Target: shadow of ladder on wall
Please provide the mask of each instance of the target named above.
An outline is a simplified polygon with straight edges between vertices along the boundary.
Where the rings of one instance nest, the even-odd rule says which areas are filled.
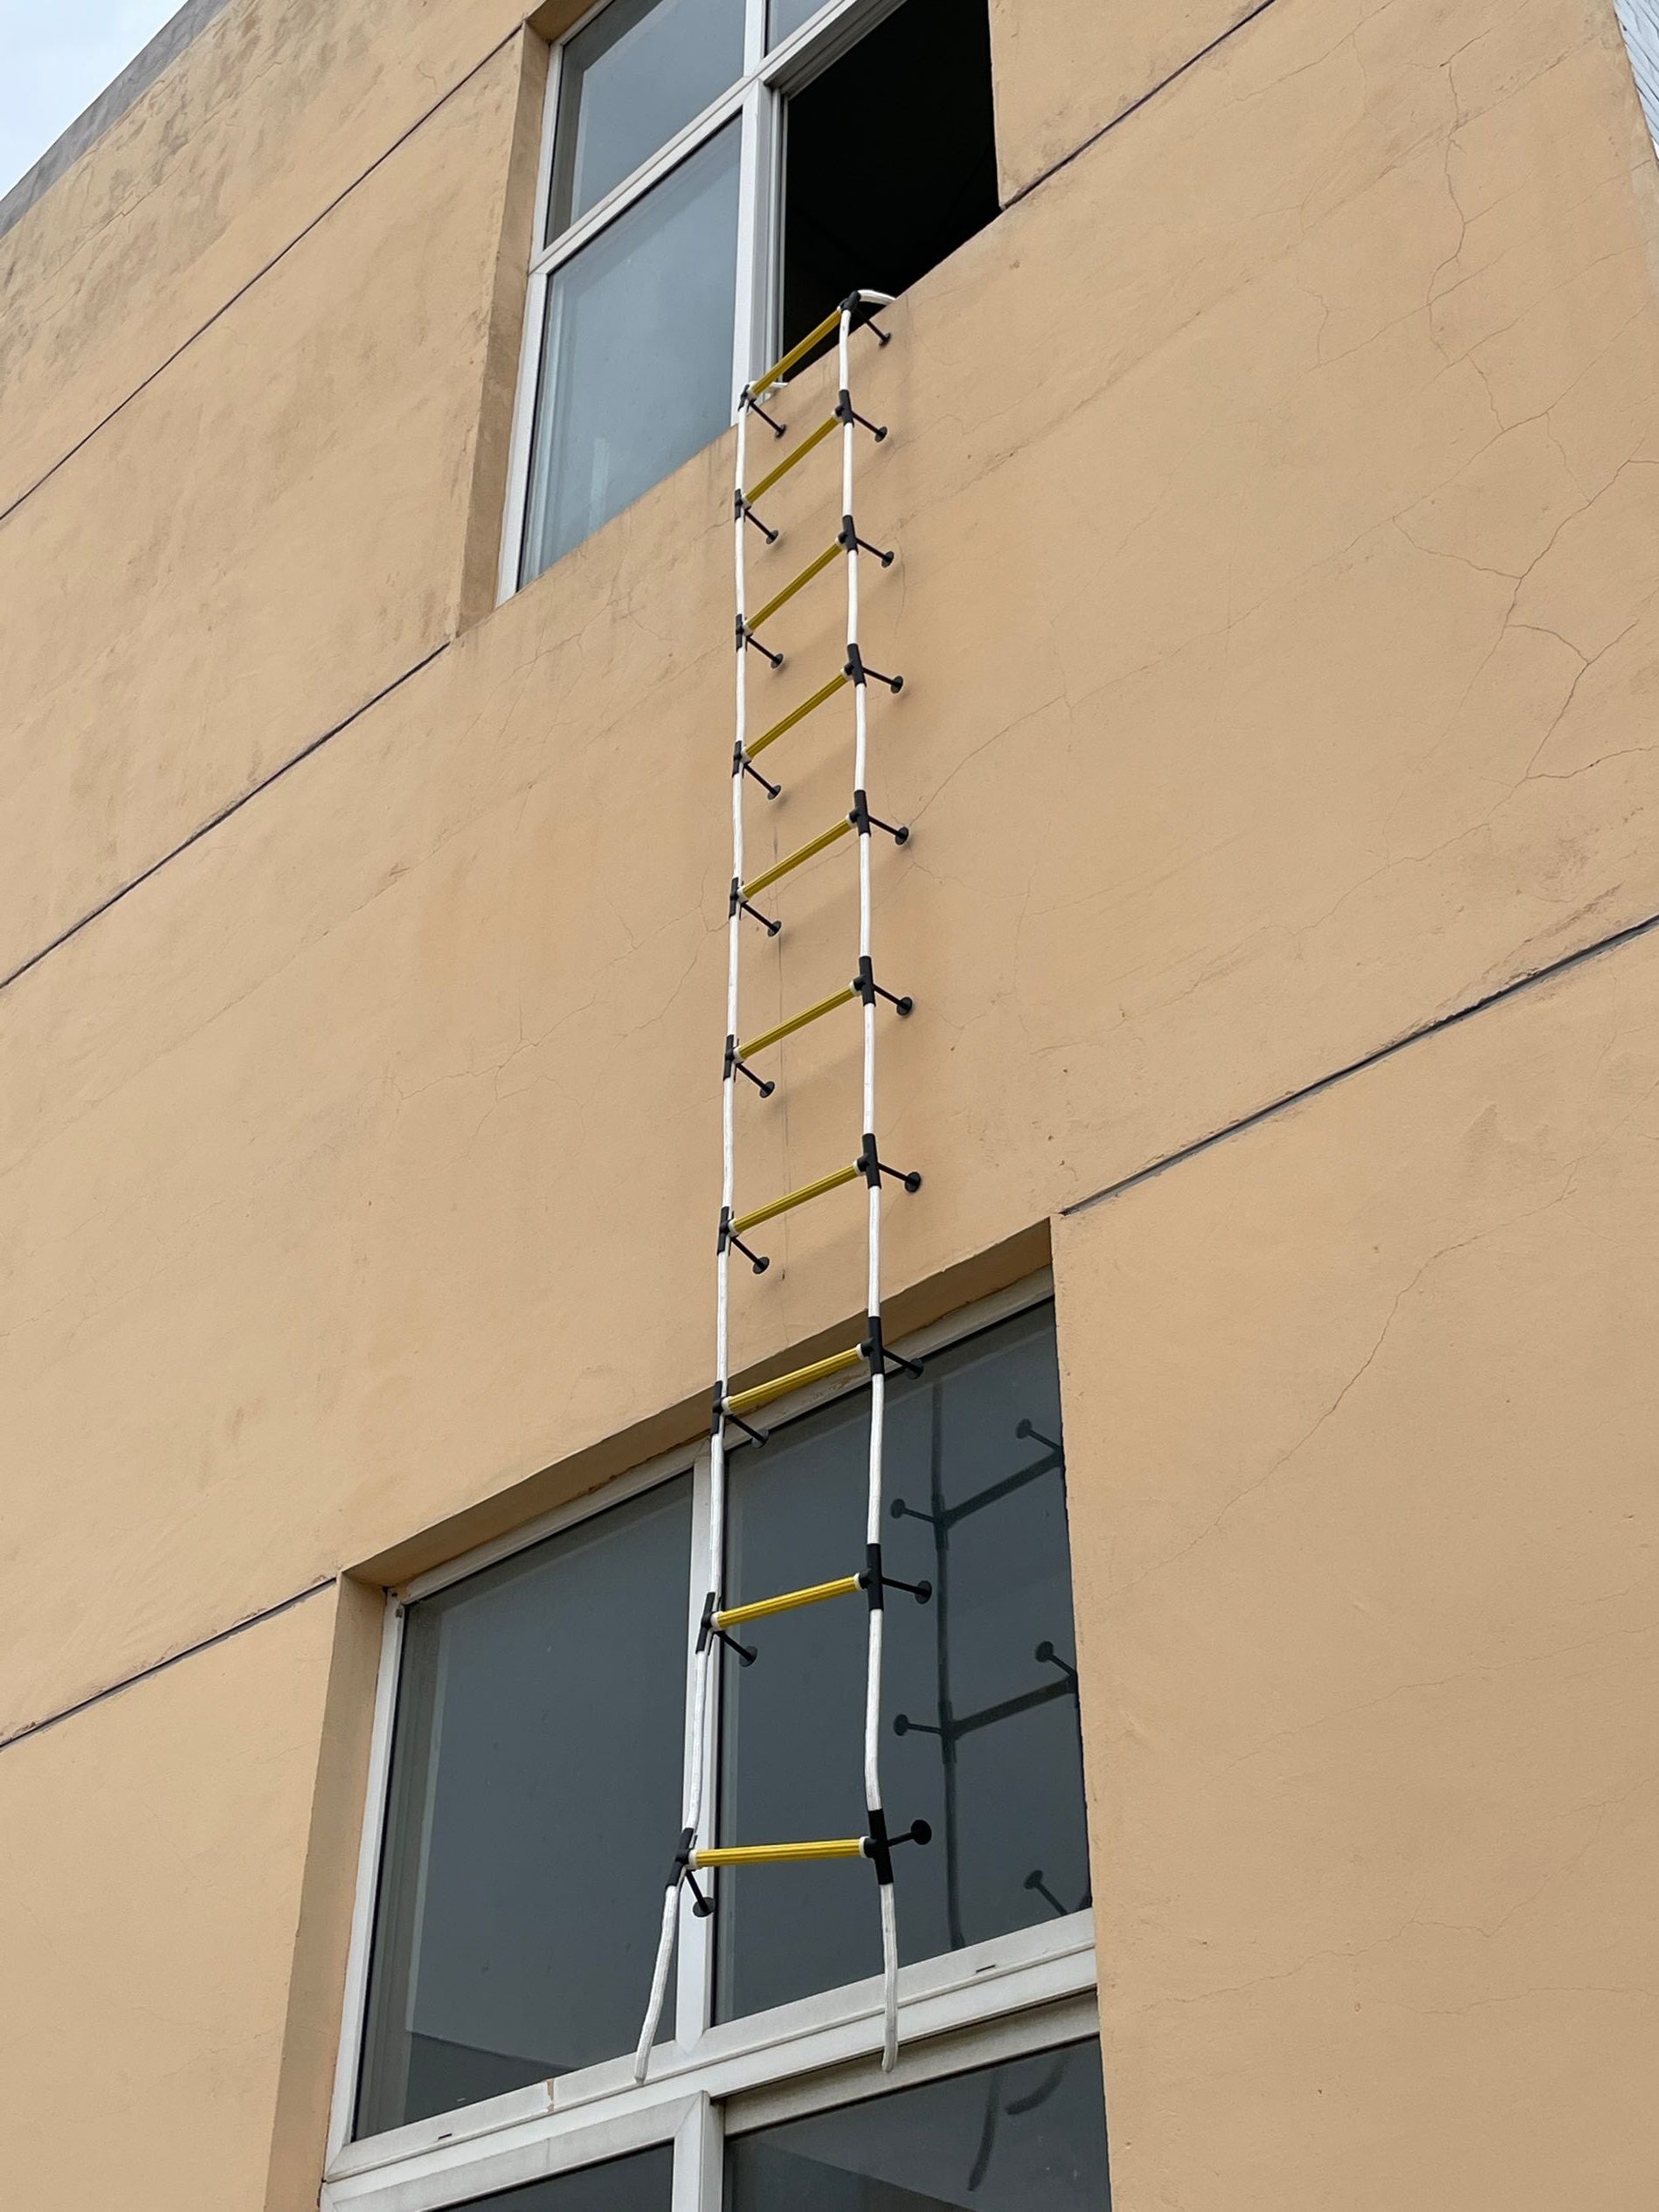
[[[875,1061],[880,1006],[909,1014],[912,1002],[876,981],[872,942],[872,834],[879,829],[903,846],[909,833],[872,814],[867,792],[869,687],[899,692],[903,680],[868,668],[860,651],[859,580],[861,555],[890,565],[894,557],[859,537],[854,521],[854,473],[859,432],[881,443],[888,433],[853,408],[850,364],[854,332],[868,328],[883,347],[890,339],[871,319],[888,294],[857,291],[744,391],[738,411],[734,523],[736,731],[731,766],[732,870],[729,916],[729,971],[722,1090],[722,1186],[717,1238],[716,1375],[712,1409],[709,1551],[712,1579],[690,1664],[684,1820],[666,1890],[655,1970],[632,2071],[644,2082],[666,1999],[683,1896],[700,1917],[714,1909],[697,1876],[704,1870],[861,1857],[872,1863],[881,1918],[884,1990],[883,2068],[891,2070],[897,2056],[897,1940],[892,1852],[899,1843],[931,1840],[925,1821],[891,1835],[883,1809],[879,1760],[885,1593],[895,1588],[926,1603],[930,1586],[899,1583],[883,1573],[881,1548],[886,1384],[891,1371],[922,1372],[885,1347],[881,1328],[881,1245],[884,1182],[916,1192],[922,1176],[889,1168],[880,1158],[875,1125]],[[776,1842],[704,1843],[709,1704],[719,1646],[749,1665],[757,1655],[732,1633],[747,1622],[802,1607],[862,1594],[869,1614],[863,1750],[867,1828],[863,1836]],[[808,1385],[862,1367],[869,1387],[868,1490],[864,1564],[836,1580],[729,1606],[723,1590],[727,1457],[730,1431],[757,1444],[766,1438],[747,1418],[767,1404]],[[744,1241],[766,1222],[858,1181],[865,1185],[868,1210],[867,1323],[860,1344],[743,1392],[730,1390],[729,1271],[735,1254],[760,1275],[771,1262]],[[862,1009],[861,1147],[854,1161],[740,1215],[735,1212],[736,1105],[740,1079],[770,1098],[778,1082],[762,1072],[765,1055],[795,1033],[854,1002]],[[858,972],[844,988],[762,1033],[743,1040],[738,1028],[743,942],[754,927],[775,937],[782,926],[753,902],[812,858],[850,833],[859,841]],[[773,800],[781,790],[755,764],[761,754],[848,688],[855,708],[852,807],[843,818],[764,871],[744,875],[744,817],[750,785]],[[757,633],[791,598],[838,559],[844,559],[847,590],[847,658],[840,672],[750,742],[747,688],[752,656],[774,672],[783,662]],[[755,504],[840,428],[842,460],[840,527],[833,541],[751,614],[745,584],[750,528],[777,543]],[[752,420],[782,439],[788,429],[761,404],[830,336],[840,345],[836,408],[768,472],[748,482],[748,443]]]

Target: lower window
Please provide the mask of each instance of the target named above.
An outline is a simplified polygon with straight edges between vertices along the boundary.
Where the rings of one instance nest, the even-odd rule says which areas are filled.
[[[650,1466],[507,1544],[422,1579],[390,1611],[375,1799],[384,1815],[366,1842],[346,2050],[321,2212],[941,2212],[947,2207],[1066,2212],[1108,2203],[1077,1660],[1068,1558],[1066,1455],[1052,1303],[1043,1278],[909,1343],[917,1371],[889,1385],[882,1561],[889,1583],[880,1740],[888,1803],[932,1832],[898,1873],[900,2067],[884,2077],[878,1893],[868,1859],[760,1864],[706,1876],[708,1916],[682,1888],[676,1969],[644,2081],[633,2068],[688,1766],[702,1775],[707,1830],[717,1842],[856,1835],[862,1818],[867,1604],[854,1580],[865,1537],[868,1391],[825,1386],[776,1407],[771,1441],[731,1452],[725,1492],[723,1586],[741,1601],[794,1587],[815,1601],[757,1611],[715,1656],[715,1692],[696,1744],[687,1742],[687,1675],[712,1575],[715,1499],[708,1450]]]
[[[727,2146],[724,2212],[944,2212],[946,2207],[972,2207],[986,2212],[1105,2212],[1109,2204],[1103,2093],[1098,2044],[1089,2042],[978,2070],[736,2137]]]

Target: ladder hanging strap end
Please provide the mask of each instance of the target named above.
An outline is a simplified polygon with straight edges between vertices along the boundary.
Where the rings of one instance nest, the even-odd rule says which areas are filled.
[[[786,734],[851,681],[844,669],[796,709],[780,720],[747,747],[747,756],[751,760],[778,738]]]
[[[813,1382],[856,1368],[865,1363],[862,1349],[855,1348],[833,1355],[760,1385],[727,1397],[724,1409],[728,1414],[741,1414]]]
[[[847,834],[854,826],[851,816],[841,819],[833,826],[741,887],[741,900],[745,901],[768,888]]]
[[[774,467],[740,495],[744,513],[749,513],[754,501],[763,496],[792,470],[795,466],[838,427],[838,418],[833,413],[812,430]]]
[[[826,549],[746,621],[746,631],[751,641],[759,626],[778,611],[836,559],[844,550],[838,539]]]
[[[736,1048],[738,1059],[744,1059],[775,1044],[850,1001],[860,994],[857,985],[849,985],[761,1035],[740,1044]],[[907,1001],[903,1011],[910,1011]]]
[[[862,1587],[863,1577],[854,1575],[713,1613],[712,1622],[716,1629],[732,1627],[856,1593]]]

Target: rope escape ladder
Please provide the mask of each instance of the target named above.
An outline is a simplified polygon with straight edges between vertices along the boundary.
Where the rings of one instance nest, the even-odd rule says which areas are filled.
[[[881,1546],[887,1384],[891,1371],[922,1372],[884,1345],[881,1319],[883,1183],[893,1179],[914,1193],[923,1179],[887,1166],[877,1148],[875,1068],[880,1004],[908,1015],[912,1001],[877,983],[873,957],[871,834],[879,828],[903,846],[909,832],[871,814],[868,796],[870,685],[897,694],[904,680],[868,668],[860,651],[860,556],[894,560],[858,536],[854,515],[856,446],[861,428],[880,444],[888,432],[856,412],[851,399],[851,341],[856,328],[869,327],[883,347],[890,337],[870,320],[889,295],[858,291],[743,392],[738,411],[733,517],[736,600],[736,737],[731,763],[732,866],[722,1092],[722,1175],[716,1248],[715,1381],[711,1414],[709,1533],[711,1581],[690,1663],[683,1822],[664,1896],[659,1946],[632,2075],[644,2082],[666,2000],[684,1891],[699,1918],[715,1910],[696,1876],[717,1869],[862,1857],[874,1865],[880,1912],[883,1989],[882,2069],[893,2069],[898,2049],[898,1949],[892,1852],[899,1843],[931,1840],[925,1821],[894,1835],[886,1824],[880,1760],[885,1592],[896,1588],[928,1603],[930,1585],[900,1583],[883,1573]],[[704,1842],[707,1749],[716,1649],[724,1645],[745,1665],[758,1656],[731,1632],[750,1621],[862,1593],[868,1608],[862,1772],[868,1828],[861,1837],[724,1846]],[[762,1445],[767,1438],[746,1416],[812,1382],[866,1368],[870,1400],[864,1566],[829,1582],[731,1606],[723,1592],[729,1431]],[[751,1388],[731,1391],[729,1276],[734,1251],[761,1275],[771,1261],[743,1240],[761,1225],[860,1179],[865,1184],[867,1214],[866,1331],[860,1344]],[[736,1098],[740,1075],[767,1098],[778,1085],[751,1063],[786,1038],[854,1000],[861,1005],[862,1036],[861,1147],[854,1161],[741,1214],[736,1213]],[[844,988],[760,1034],[743,1040],[739,1025],[743,936],[746,920],[775,937],[782,924],[757,908],[752,899],[846,835],[856,833],[859,856],[857,973]],[[854,709],[852,805],[845,818],[753,878],[745,875],[745,787],[751,780],[774,799],[781,790],[754,764],[758,756],[849,687]],[[748,678],[751,650],[775,671],[783,662],[756,632],[840,556],[846,561],[847,653],[842,670],[751,742],[748,733]],[[839,428],[841,434],[841,524],[834,541],[751,614],[746,577],[747,528],[757,528],[770,546],[778,540],[754,505]],[[840,347],[836,408],[754,484],[747,482],[749,428],[754,416],[781,439],[787,430],[759,404],[832,335]]]

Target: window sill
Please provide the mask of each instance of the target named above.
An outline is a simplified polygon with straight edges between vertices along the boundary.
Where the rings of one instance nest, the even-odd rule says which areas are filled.
[[[881,1994],[879,1977],[710,2029],[692,2046],[660,2045],[646,2084],[635,2084],[626,2056],[344,2146],[329,2166],[323,2212],[421,2212],[462,2195],[485,2195],[571,2164],[599,2160],[673,2138],[702,2098],[722,2099],[869,2058],[881,2048]],[[1092,1916],[1085,1911],[906,1968],[901,1977],[901,2039],[904,2049],[1070,1999],[1093,1999],[1096,1971]]]

